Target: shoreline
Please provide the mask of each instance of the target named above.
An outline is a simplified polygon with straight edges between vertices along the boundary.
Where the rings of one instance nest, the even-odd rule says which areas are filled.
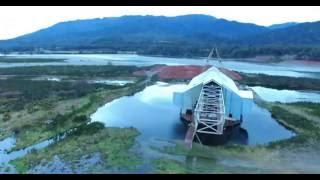
[[[3,55],[5,54],[0,54],[0,57],[4,57],[25,56],[30,56],[37,55],[35,56],[50,55],[48,56],[57,55],[132,55],[146,57],[165,58],[184,59],[203,60],[207,59],[207,57],[197,56],[166,56],[162,55],[142,54],[130,54],[122,53],[124,54],[118,53],[38,53],[40,54],[34,53],[11,53],[13,54],[9,54]],[[249,62],[252,63],[260,63],[264,64],[264,63],[268,64],[273,63],[279,63],[287,61],[288,60],[280,60],[274,61],[276,60],[270,60],[262,59],[254,57],[244,57],[242,58],[222,58],[223,61]],[[300,61],[298,60],[291,60],[294,61]],[[320,65],[320,60],[319,63]]]
[[[10,54],[0,54],[0,57],[4,57],[27,56],[44,56],[49,55],[47,56],[62,55],[132,55],[144,57],[165,58],[183,59],[186,60],[190,59],[191,60],[203,60],[207,59],[207,57],[195,56],[172,56],[156,55],[148,54],[126,53],[122,53],[124,54],[118,53],[38,53],[40,54],[34,53],[14,53]],[[312,59],[308,60],[299,60],[295,59],[289,60],[283,60],[265,59],[258,57],[245,57],[241,58],[222,58],[222,61],[247,62],[246,63],[268,64],[287,64],[296,65],[315,66],[320,66],[320,60],[316,60]],[[211,60],[214,61],[215,59]]]

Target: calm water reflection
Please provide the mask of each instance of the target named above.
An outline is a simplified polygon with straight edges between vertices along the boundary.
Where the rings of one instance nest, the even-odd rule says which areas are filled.
[[[186,131],[186,127],[181,123],[179,115],[180,110],[179,107],[175,106],[172,101],[173,92],[176,91],[183,90],[187,85],[179,84],[171,85],[164,83],[159,83],[148,87],[133,96],[123,97],[106,104],[98,109],[91,117],[92,121],[99,121],[105,123],[106,126],[111,127],[136,127],[141,133],[141,137],[138,139],[160,138],[169,139],[184,139]],[[289,138],[295,134],[284,128],[273,119],[268,111],[259,107],[251,101],[245,107],[250,109],[244,109],[244,121],[241,128],[236,128],[225,134],[226,138],[232,143],[249,144],[262,144],[277,140]],[[218,145],[218,141],[223,141],[223,138],[216,141]]]

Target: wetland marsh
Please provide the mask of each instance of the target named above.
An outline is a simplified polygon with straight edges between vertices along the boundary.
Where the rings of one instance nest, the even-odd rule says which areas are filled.
[[[190,150],[184,146],[183,141],[186,130],[179,119],[179,109],[171,103],[172,92],[183,88],[188,80],[181,81],[173,79],[165,83],[151,76],[138,76],[133,73],[142,70],[149,71],[155,66],[116,66],[112,65],[88,66],[40,66],[0,68],[0,100],[1,104],[0,123],[0,173],[7,173],[288,173],[292,172],[305,173],[319,173],[320,160],[316,154],[320,147],[319,132],[320,124],[319,104],[312,99],[320,99],[315,79],[306,78],[297,86],[292,86],[293,82],[300,79],[292,77],[280,77],[287,80],[276,81],[278,76],[263,76],[250,74],[239,83],[250,86],[257,90],[256,100],[246,116],[241,128],[242,139],[237,139],[239,134],[231,137],[226,144],[215,146],[203,146],[194,142],[194,148]],[[272,101],[268,101],[271,93],[273,97]],[[311,92],[306,96],[300,92],[306,93]],[[274,88],[279,90],[265,89],[265,88]],[[268,79],[268,84],[263,80]],[[286,87],[286,91],[280,91]]]

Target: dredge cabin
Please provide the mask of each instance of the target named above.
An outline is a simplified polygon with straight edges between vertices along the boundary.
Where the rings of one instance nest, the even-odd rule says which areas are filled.
[[[225,129],[229,126],[239,125],[243,120],[243,109],[244,101],[253,99],[253,91],[246,89],[240,89],[233,80],[223,73],[216,67],[213,66],[192,79],[185,90],[182,92],[175,92],[173,96],[173,102],[181,108],[180,116],[182,121],[189,126],[185,140],[186,144],[191,148],[194,137],[201,143],[201,135],[214,136],[223,135]]]

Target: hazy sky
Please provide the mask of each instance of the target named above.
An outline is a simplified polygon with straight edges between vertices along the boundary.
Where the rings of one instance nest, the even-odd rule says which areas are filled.
[[[320,20],[320,6],[248,6],[195,6],[116,6],[91,6],[87,7],[83,6],[76,7],[69,6],[65,7],[43,6],[14,7],[6,6],[0,6],[0,39],[6,39],[11,38],[38,30],[52,25],[59,22],[71,20],[104,17],[115,17],[125,15],[158,15],[173,16],[189,14],[205,14],[214,16],[218,18],[222,18],[244,22],[254,23],[260,25],[268,25],[293,21],[297,22],[316,21]]]

